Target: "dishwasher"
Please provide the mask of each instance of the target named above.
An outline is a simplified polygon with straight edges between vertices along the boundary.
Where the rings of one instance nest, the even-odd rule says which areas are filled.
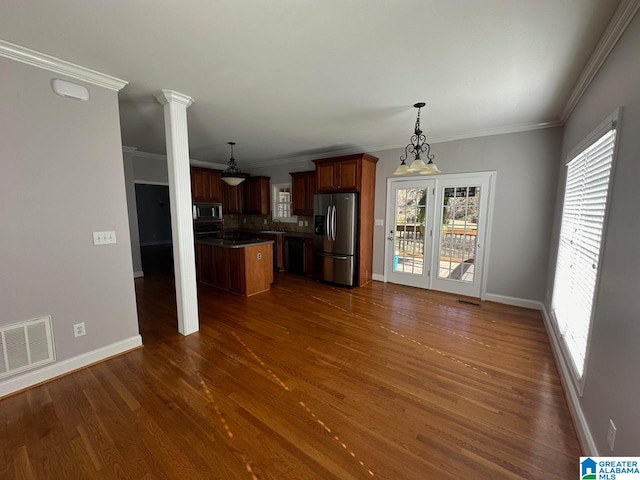
[[[285,261],[286,271],[291,273],[304,274],[305,259],[304,238],[294,237],[285,237],[285,244],[286,249]]]

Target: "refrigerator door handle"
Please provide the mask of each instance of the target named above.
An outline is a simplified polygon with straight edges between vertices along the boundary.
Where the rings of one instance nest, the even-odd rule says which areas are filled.
[[[327,213],[325,222],[325,231],[327,239],[327,240],[331,241],[331,206],[330,204],[327,208]]]
[[[332,207],[332,226],[333,224],[332,231],[333,232],[332,237],[333,241],[337,240],[336,239],[337,222],[336,221],[336,208],[334,204]]]

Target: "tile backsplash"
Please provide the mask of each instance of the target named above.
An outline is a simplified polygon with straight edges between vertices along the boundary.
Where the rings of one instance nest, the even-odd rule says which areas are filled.
[[[268,230],[284,228],[287,232],[309,233],[313,233],[313,217],[309,216],[297,216],[297,223],[292,223],[280,222],[272,220],[271,216],[255,215],[229,214],[224,214],[224,230],[238,229],[259,230]],[[307,226],[300,226],[299,222],[306,222]]]

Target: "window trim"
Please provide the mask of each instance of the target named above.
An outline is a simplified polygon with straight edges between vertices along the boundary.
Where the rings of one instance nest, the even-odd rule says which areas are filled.
[[[549,301],[553,332],[558,341],[560,352],[570,372],[571,378],[579,396],[583,396],[584,387],[588,372],[589,357],[593,327],[600,291],[600,282],[604,252],[606,245],[609,215],[617,155],[619,147],[622,112],[622,107],[619,107],[603,121],[582,141],[567,154],[564,165],[564,179],[562,189],[562,206],[556,239],[558,241],[555,259],[553,284],[550,289],[552,293],[555,287],[555,276],[560,245],[560,232],[565,206],[564,200],[565,196],[568,168],[569,163],[576,157],[596,143],[604,135],[614,127],[616,130],[612,155],[610,174],[603,221],[597,269],[594,287],[594,293],[587,335],[582,377],[578,375],[577,368],[564,339],[560,331],[560,327],[553,308],[553,294]]]
[[[276,220],[283,223],[297,223],[297,216],[283,217],[277,216],[278,209],[277,208],[278,203],[277,199],[279,190],[282,188],[287,188],[292,189],[292,183],[281,183],[277,184],[272,184],[272,196],[271,194],[272,202],[272,220]],[[291,200],[291,211],[293,211],[293,203]]]

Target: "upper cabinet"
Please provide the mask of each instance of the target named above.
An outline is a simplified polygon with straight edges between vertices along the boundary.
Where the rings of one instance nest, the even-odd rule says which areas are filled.
[[[317,193],[328,193],[344,191],[355,192],[360,190],[361,169],[363,156],[370,157],[365,154],[359,154],[339,157],[315,160],[316,168],[316,185]]]
[[[316,171],[307,171],[305,172],[295,172],[290,174],[292,178],[292,214],[294,215],[313,216],[313,208],[314,196],[316,192]]]
[[[224,182],[222,182],[222,195],[223,213],[228,214],[239,214],[243,213],[243,208],[244,200],[243,196],[244,186],[244,182],[236,186],[231,186]]]
[[[191,167],[191,180],[192,198],[194,203],[220,203],[222,199],[221,171],[211,169],[196,167]]]
[[[250,214],[268,215],[271,213],[270,204],[270,177],[260,176],[253,176],[246,179],[243,183],[243,194],[244,206],[243,213]]]

